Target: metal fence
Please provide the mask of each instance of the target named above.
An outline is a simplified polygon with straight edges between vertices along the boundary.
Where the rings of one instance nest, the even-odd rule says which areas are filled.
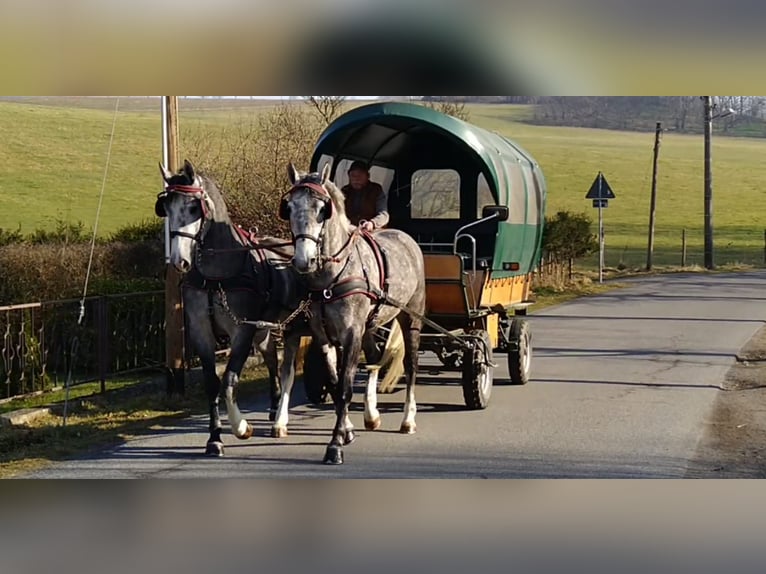
[[[53,301],[0,307],[0,398],[7,398],[62,386],[69,380],[71,385],[101,380],[103,390],[106,378],[115,375],[163,367],[165,359],[165,341],[164,290],[131,294],[90,297],[84,301],[84,314],[82,322],[78,321],[81,311],[80,300]]]

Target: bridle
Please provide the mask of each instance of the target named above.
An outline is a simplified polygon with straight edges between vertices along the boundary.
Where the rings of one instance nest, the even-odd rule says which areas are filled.
[[[164,204],[168,197],[172,194],[184,195],[189,196],[199,201],[201,208],[203,222],[197,234],[193,235],[184,231],[176,230],[170,232],[170,238],[181,237],[190,239],[196,242],[200,246],[209,226],[212,216],[208,205],[209,197],[202,187],[187,185],[174,184],[168,185],[164,191],[158,195],[157,202],[155,208],[157,215],[161,217],[166,217],[167,215]]]
[[[301,182],[292,187],[284,196],[280,205],[280,218],[288,221],[290,217],[287,202],[293,193],[305,189],[309,190],[311,194],[324,202],[326,211],[319,234],[315,236],[308,234],[292,234],[294,242],[301,239],[309,240],[317,244],[317,250],[320,255],[321,266],[331,263],[344,263],[344,260],[340,258],[345,251],[350,249],[358,235],[358,228],[353,231],[346,242],[336,254],[329,256],[321,256],[326,230],[327,221],[332,217],[334,212],[332,198],[329,193],[322,185],[312,182]],[[349,263],[350,253],[346,258],[345,263]]]

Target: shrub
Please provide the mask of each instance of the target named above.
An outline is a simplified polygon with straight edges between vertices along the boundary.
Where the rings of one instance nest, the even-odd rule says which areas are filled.
[[[543,240],[543,252],[559,263],[580,258],[590,254],[598,250],[598,240],[596,235],[591,232],[592,221],[586,214],[576,214],[566,211],[560,211],[554,217],[546,218]]]
[[[164,235],[164,220],[157,218],[146,219],[138,223],[126,225],[115,232],[109,237],[109,242],[133,243],[159,241],[163,241]]]
[[[0,247],[6,245],[15,244],[20,243],[24,241],[24,237],[20,230],[22,228],[20,227],[14,231],[10,231],[0,228]]]
[[[215,180],[223,192],[231,218],[236,223],[246,228],[257,228],[260,233],[278,236],[289,236],[288,226],[276,217],[280,199],[288,187],[287,164],[292,161],[299,170],[308,170],[315,143],[324,127],[323,121],[306,106],[282,104],[249,120],[242,119],[238,125],[221,129],[214,133],[207,128],[197,127],[183,134],[185,154],[201,171]]]
[[[0,304],[10,304],[81,297],[84,286],[90,253],[90,244],[16,244],[0,247]],[[88,295],[121,293],[134,291],[138,280],[143,288],[153,285],[158,289],[162,288],[164,261],[162,245],[157,242],[99,244],[95,246]]]
[[[71,244],[86,243],[91,240],[92,234],[90,231],[86,231],[83,223],[79,221],[75,223],[57,219],[52,229],[37,228],[26,240],[33,244]]]

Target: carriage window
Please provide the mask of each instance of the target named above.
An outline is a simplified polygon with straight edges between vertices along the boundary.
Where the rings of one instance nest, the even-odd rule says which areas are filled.
[[[393,182],[395,174],[394,170],[373,164],[370,169],[370,180],[381,185],[385,192],[392,193],[391,186]],[[354,160],[344,159],[339,162],[335,175],[334,182],[337,187],[342,188],[348,184],[349,180],[348,175],[348,170]]]
[[[497,205],[496,201],[492,194],[488,183],[483,173],[479,175],[477,186],[477,218],[481,218],[483,207],[490,205]]]
[[[412,175],[411,196],[411,219],[460,219],[460,175],[453,170],[419,170]]]
[[[528,189],[524,173],[525,167],[516,163],[506,165],[510,173],[511,190],[510,199],[510,215],[509,222],[515,224],[522,224],[526,222],[527,214],[527,194],[533,190]]]

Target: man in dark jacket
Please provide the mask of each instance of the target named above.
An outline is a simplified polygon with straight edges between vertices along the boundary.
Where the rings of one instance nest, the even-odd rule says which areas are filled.
[[[387,195],[379,184],[371,181],[367,164],[360,161],[354,161],[351,166],[348,173],[349,177],[349,184],[343,187],[342,191],[346,198],[345,203],[346,213],[352,224],[357,226],[366,231],[371,231],[383,228],[389,223],[389,217],[387,203]]]

